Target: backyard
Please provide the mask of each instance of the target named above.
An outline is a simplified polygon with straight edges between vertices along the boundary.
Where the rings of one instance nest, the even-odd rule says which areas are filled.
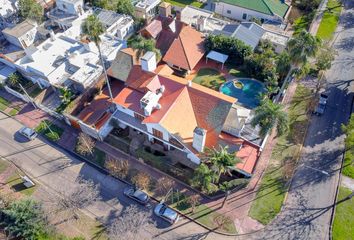
[[[205,5],[201,2],[194,0],[164,0],[164,1],[169,3],[175,6],[183,7],[187,5],[191,5],[195,7],[202,8],[203,5]]]
[[[198,71],[197,75],[193,80],[193,82],[197,83],[203,86],[210,88],[214,90],[219,91],[220,86],[227,80],[221,75],[219,71],[211,68],[203,68]]]
[[[344,187],[340,187],[338,197],[337,204],[335,212],[335,217],[334,219],[332,232],[334,240],[353,240],[354,238],[354,217],[353,219],[354,213],[354,198],[349,199],[345,199],[353,192],[349,189]]]
[[[266,171],[261,181],[260,187],[257,193],[256,198],[251,207],[249,215],[263,224],[267,224],[280,212],[288,186],[288,181],[290,178],[296,165],[297,157],[300,152],[301,146],[306,133],[306,129],[308,124],[308,118],[306,110],[307,109],[311,99],[310,90],[302,85],[298,85],[288,112],[290,125],[289,127],[289,131],[277,139],[277,143],[273,149],[272,156]]]
[[[339,20],[339,16],[342,8],[340,1],[336,0],[329,0],[327,4],[327,7],[325,11],[317,33],[317,36],[324,40],[330,40],[333,36],[333,34],[336,29]]]

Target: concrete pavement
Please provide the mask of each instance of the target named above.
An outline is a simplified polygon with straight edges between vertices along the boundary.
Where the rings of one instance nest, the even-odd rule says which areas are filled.
[[[100,185],[101,200],[85,209],[84,212],[88,215],[103,222],[108,222],[118,215],[126,206],[133,203],[122,194],[125,184],[115,179],[100,172],[88,165],[78,160],[74,157],[52,146],[43,139],[36,139],[30,142],[25,141],[20,135],[16,133],[22,126],[19,122],[0,113],[0,155],[5,159],[14,163],[33,179],[50,194],[55,194],[68,191],[75,183],[75,179],[79,177],[92,180],[96,183]],[[157,223],[157,228],[147,230],[147,236],[156,239],[236,239],[222,236],[211,233],[193,222],[183,218],[176,225],[170,226],[163,221],[152,216]]]
[[[316,240],[329,239],[330,223],[331,216],[336,189],[338,183],[340,163],[342,160],[344,149],[344,136],[340,128],[342,124],[347,122],[353,101],[354,53],[354,2],[349,0],[344,3],[344,9],[342,13],[334,44],[334,48],[338,51],[338,55],[333,63],[332,67],[326,74],[327,81],[326,92],[329,97],[328,106],[323,116],[319,117],[313,117],[306,137],[302,154],[299,164],[300,166],[296,171],[287,199],[282,211],[274,221],[268,226],[266,230],[252,236],[252,239],[312,239]],[[320,172],[325,171],[329,173],[329,176]]]

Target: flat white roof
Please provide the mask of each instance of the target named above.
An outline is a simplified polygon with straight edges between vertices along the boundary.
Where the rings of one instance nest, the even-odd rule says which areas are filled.
[[[266,31],[262,37],[262,39],[268,40],[272,42],[273,43],[280,44],[278,45],[286,46],[287,43],[289,39],[287,36],[272,32]]]
[[[0,12],[1,16],[6,18],[7,17],[11,16],[13,14],[17,11],[16,9],[18,6],[18,2],[17,0],[13,1],[9,0],[0,0]]]
[[[206,57],[213,60],[223,63],[225,63],[227,61],[228,57],[228,55],[223,54],[216,51],[210,51]]]

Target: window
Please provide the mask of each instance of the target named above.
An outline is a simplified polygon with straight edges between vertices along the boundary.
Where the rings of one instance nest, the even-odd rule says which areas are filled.
[[[245,12],[242,17],[242,19],[247,19],[247,14]]]
[[[144,120],[144,116],[140,115],[141,114],[134,113],[134,117],[139,120],[142,121]]]
[[[163,139],[163,133],[160,131],[155,129],[151,129],[153,130],[153,135],[158,138]]]
[[[227,10],[227,14],[231,14],[231,10]]]

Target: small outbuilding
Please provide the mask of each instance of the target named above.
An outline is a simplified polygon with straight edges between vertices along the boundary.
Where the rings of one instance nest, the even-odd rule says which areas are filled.
[[[221,52],[213,51],[214,50],[210,51],[206,57],[206,61],[207,63],[208,59],[211,59],[218,62],[222,63],[222,68],[223,70],[224,65],[228,58],[228,55],[220,53]]]

